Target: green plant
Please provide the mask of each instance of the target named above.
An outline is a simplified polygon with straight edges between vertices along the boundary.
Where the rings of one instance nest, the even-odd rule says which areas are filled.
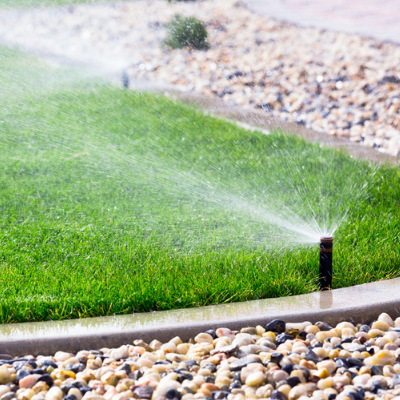
[[[166,27],[168,31],[168,35],[164,42],[165,45],[170,47],[173,49],[181,48],[189,46],[201,50],[209,49],[209,43],[207,39],[208,35],[206,28],[203,22],[193,17],[183,17],[177,14],[171,21],[166,24]]]

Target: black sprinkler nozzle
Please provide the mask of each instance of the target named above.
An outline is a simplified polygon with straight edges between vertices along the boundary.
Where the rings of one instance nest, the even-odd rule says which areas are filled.
[[[320,252],[319,275],[319,280],[320,290],[330,290],[332,285],[332,257],[333,241],[333,237],[321,237],[320,242]]]
[[[126,71],[124,70],[122,73],[122,87],[125,89],[129,89],[129,83],[130,85],[129,78],[129,77]]]

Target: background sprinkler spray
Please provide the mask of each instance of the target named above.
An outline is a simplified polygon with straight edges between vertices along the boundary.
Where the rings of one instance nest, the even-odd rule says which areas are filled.
[[[332,257],[333,241],[333,237],[321,237],[320,242],[320,253],[319,276],[319,280],[320,290],[330,290],[332,285]]]

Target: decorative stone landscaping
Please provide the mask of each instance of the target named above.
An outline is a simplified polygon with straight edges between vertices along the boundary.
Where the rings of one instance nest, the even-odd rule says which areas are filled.
[[[164,344],[156,339],[147,344],[139,338],[118,348],[104,348],[97,350],[82,350],[75,354],[59,351],[51,357],[27,355],[16,359],[3,355],[4,360],[0,360],[0,400],[7,400],[87,400],[167,399],[227,399],[232,400],[266,398],[285,400],[332,399],[354,400],[365,399],[392,399],[400,395],[400,317],[395,320],[383,312],[371,325],[355,325],[349,322],[342,322],[333,327],[324,322],[286,323],[280,320],[273,320],[265,326],[245,327],[237,332],[226,328],[210,329],[185,343],[177,336]]]

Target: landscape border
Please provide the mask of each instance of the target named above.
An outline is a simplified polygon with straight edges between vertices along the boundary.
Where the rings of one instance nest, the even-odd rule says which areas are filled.
[[[16,356],[31,355],[50,355],[60,351],[76,352],[83,349],[98,349],[104,347],[111,348],[130,343],[139,338],[148,343],[155,338],[165,343],[177,335],[185,342],[199,333],[212,328],[225,327],[235,330],[250,326],[264,325],[273,319],[278,318],[287,322],[322,321],[334,324],[344,321],[356,323],[370,323],[377,318],[380,313],[385,312],[394,317],[400,316],[400,277],[389,280],[376,282],[328,291],[315,292],[308,294],[210,306],[116,316],[54,321],[7,324],[0,325],[0,353]]]

